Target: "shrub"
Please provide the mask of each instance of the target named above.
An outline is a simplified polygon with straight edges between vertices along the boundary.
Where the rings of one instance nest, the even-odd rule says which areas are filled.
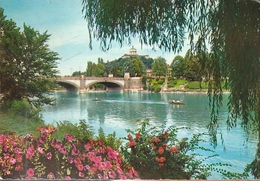
[[[160,85],[156,85],[155,87],[154,85],[154,92],[158,93],[159,92],[161,91],[161,86]]]
[[[65,121],[57,122],[57,128],[58,132],[54,135],[55,138],[60,139],[64,138],[65,135],[68,134],[72,135],[75,138],[79,140],[86,141],[92,140],[94,135],[94,132],[92,127],[85,122],[87,121],[83,119],[78,121],[80,122],[74,124],[68,121]]]
[[[99,135],[95,138],[98,140],[100,140],[107,146],[111,146],[113,149],[118,150],[119,150],[119,148],[121,145],[122,144],[121,139],[116,137],[116,133],[114,132],[111,134],[105,135],[105,134],[102,128],[99,128],[98,133],[99,131]]]
[[[134,167],[138,171],[140,178],[145,179],[207,179],[211,175],[211,171],[216,171],[220,173],[225,177],[232,178],[240,178],[242,175],[230,173],[223,169],[217,168],[220,166],[227,166],[227,164],[222,164],[218,163],[214,164],[207,164],[203,161],[218,155],[213,155],[205,157],[195,152],[197,150],[201,150],[210,152],[214,151],[199,146],[199,142],[204,141],[201,137],[204,134],[196,134],[189,140],[188,138],[178,139],[177,138],[178,129],[172,126],[167,129],[168,130],[163,131],[159,128],[150,126],[148,119],[141,122],[141,127],[134,131],[128,130],[127,142],[125,146],[121,148],[125,161]]]
[[[24,99],[20,101],[14,101],[12,102],[9,110],[8,113],[13,116],[18,117],[16,116],[21,116],[21,117],[33,120],[37,120],[41,119],[40,110],[35,108],[30,105],[26,99]]]
[[[161,78],[157,80],[158,84],[162,85],[165,81],[165,79]]]

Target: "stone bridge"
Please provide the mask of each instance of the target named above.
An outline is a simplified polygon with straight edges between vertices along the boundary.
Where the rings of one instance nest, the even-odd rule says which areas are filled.
[[[62,86],[66,89],[68,93],[81,93],[88,92],[91,85],[98,83],[105,85],[107,89],[105,90],[108,92],[137,92],[142,90],[142,84],[141,77],[133,77],[125,76],[124,78],[120,77],[83,77],[85,76],[77,77],[73,77],[63,76],[65,77],[60,77],[56,79],[57,83]]]

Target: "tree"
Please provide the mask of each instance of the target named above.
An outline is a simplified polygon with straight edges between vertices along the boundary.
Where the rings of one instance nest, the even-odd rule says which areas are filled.
[[[22,32],[12,20],[6,20],[4,14],[4,10],[0,8],[0,25],[1,29],[0,42],[0,89],[3,96],[3,100],[7,103],[16,100],[26,99],[32,105],[36,107],[40,107],[45,104],[52,104],[54,100],[47,96],[56,86],[54,79],[57,73],[57,60],[59,60],[57,52],[50,51],[47,42],[50,36],[47,32],[41,33],[24,24]]]
[[[87,63],[86,76],[88,77],[92,76],[92,67],[93,63],[89,61]]]
[[[152,64],[152,74],[155,76],[166,76],[167,72],[167,64],[165,59],[161,57],[159,57],[153,60],[155,61]]]
[[[133,77],[142,76],[145,72],[145,67],[142,61],[138,58],[133,58],[135,59],[130,59],[125,62],[123,66],[123,72],[129,72],[131,77]]]
[[[83,73],[80,71],[76,71],[72,73],[73,78],[74,77],[78,77],[82,75]]]
[[[180,78],[180,77],[184,77],[185,73],[184,72],[186,68],[186,64],[185,61],[183,57],[179,55],[178,55],[176,56],[175,56],[171,64],[172,72],[173,77]]]
[[[242,119],[241,125],[248,131],[251,126],[257,127],[258,135],[260,139],[260,32],[260,2],[253,0],[204,0],[194,1],[172,0],[139,0],[141,1],[117,0],[82,0],[84,16],[88,23],[88,27],[90,38],[90,49],[93,37],[100,41],[100,45],[103,50],[108,50],[114,40],[122,45],[124,42],[131,43],[132,37],[138,37],[141,44],[145,44],[162,49],[175,52],[179,52],[182,48],[186,37],[190,39],[191,50],[197,54],[201,52],[206,52],[208,46],[211,60],[209,77],[213,80],[208,91],[210,96],[210,103],[212,107],[212,117],[209,127],[210,133],[216,134],[218,121],[217,111],[222,104],[222,92],[221,81],[225,77],[230,86],[230,96],[228,105],[230,114],[227,121],[229,129],[236,125],[238,118]],[[260,141],[257,158],[254,164],[255,168],[255,177],[260,178]]]
[[[123,77],[123,67],[118,65],[116,65],[112,68],[111,72],[114,76],[115,77]]]
[[[98,64],[93,63],[92,68],[92,76],[101,77],[107,76],[105,69],[105,67],[102,63],[98,63]]]

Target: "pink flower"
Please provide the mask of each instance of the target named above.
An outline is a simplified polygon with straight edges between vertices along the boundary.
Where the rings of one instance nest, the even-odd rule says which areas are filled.
[[[29,168],[26,173],[27,173],[28,178],[32,178],[30,177],[34,176],[34,169],[30,168]]]
[[[59,149],[60,153],[65,154],[66,154],[66,149],[65,148],[61,148]]]
[[[89,143],[88,143],[84,145],[84,148],[87,150],[85,151],[89,151],[92,147],[93,149],[93,145]]]
[[[65,176],[65,180],[71,180],[71,177],[69,176]]]
[[[94,162],[98,163],[102,161],[102,157],[101,156],[97,156],[97,158],[96,156]]]
[[[112,170],[111,169],[108,173],[109,178],[112,179],[116,178],[116,173]]]
[[[59,140],[57,140],[55,146],[54,144],[54,148],[61,148],[62,144],[63,143]]]
[[[72,155],[76,156],[79,155],[80,151],[79,153],[79,150],[73,149],[72,151]]]
[[[18,154],[15,154],[15,158],[17,162],[22,162],[22,155]]]
[[[70,134],[66,134],[65,137],[66,140],[71,141],[73,140],[73,138]]]
[[[119,178],[122,180],[126,180],[128,178],[124,175],[119,175]]]
[[[98,151],[100,153],[104,154],[106,151],[102,146]]]
[[[88,157],[90,160],[91,161],[95,162],[95,153],[93,151],[88,153]]]
[[[73,162],[73,158],[69,156],[68,155],[67,159],[70,164],[74,163]]]
[[[44,151],[42,147],[38,147],[37,149],[39,153],[44,154]]]
[[[78,174],[79,177],[83,178],[85,176],[84,173],[80,172]]]
[[[22,153],[22,149],[20,148],[16,148],[18,147],[14,148],[14,152],[15,154],[19,154]]]
[[[123,175],[121,174],[125,174],[124,173],[120,167],[118,165],[117,170],[118,174]]]
[[[102,179],[102,175],[101,174],[97,174],[98,179]]]
[[[52,158],[52,154],[53,153],[49,152],[45,155],[48,160],[50,160]]]
[[[23,169],[22,165],[17,165],[15,168],[16,171],[22,171]]]
[[[77,164],[76,166],[79,171],[82,171],[84,168],[85,167],[81,164]]]
[[[118,153],[117,151],[113,150],[112,150],[108,152],[108,157],[112,159],[117,159]]]
[[[10,158],[10,156],[7,152],[5,155],[4,153],[4,158],[5,160]]]
[[[12,166],[13,165],[16,163],[16,159],[11,157],[9,158],[9,162]]]
[[[90,170],[91,167],[89,165],[85,165],[85,169],[88,170]]]
[[[35,147],[31,146],[27,149],[26,155],[26,159],[29,159],[34,156],[34,148]]]
[[[98,144],[101,146],[105,145],[104,144],[101,140],[98,140]]]
[[[49,174],[48,172],[47,179],[54,179],[55,177],[53,173],[51,171]]]

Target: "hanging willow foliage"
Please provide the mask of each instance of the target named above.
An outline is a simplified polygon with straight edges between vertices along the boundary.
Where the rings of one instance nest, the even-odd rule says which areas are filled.
[[[237,118],[241,118],[243,128],[248,131],[253,128],[257,131],[260,139],[260,4],[258,0],[168,0],[82,0],[83,12],[88,25],[90,40],[90,48],[92,48],[92,37],[100,42],[100,47],[105,51],[111,48],[113,42],[117,42],[121,45],[126,44],[130,45],[133,38],[138,38],[140,43],[168,51],[179,52],[183,47],[185,38],[190,39],[191,52],[202,58],[203,67],[207,66],[210,71],[207,77],[209,81],[209,90],[210,104],[212,107],[212,118],[208,128],[212,134],[216,134],[218,127],[218,119],[217,115],[219,107],[222,105],[222,93],[221,80],[226,79],[231,92],[228,104],[230,113],[227,121],[228,129],[237,125]],[[260,168],[253,171],[258,179],[260,176]],[[257,168],[260,162],[256,161],[254,166]],[[256,160],[260,160],[260,156],[256,156]]]

